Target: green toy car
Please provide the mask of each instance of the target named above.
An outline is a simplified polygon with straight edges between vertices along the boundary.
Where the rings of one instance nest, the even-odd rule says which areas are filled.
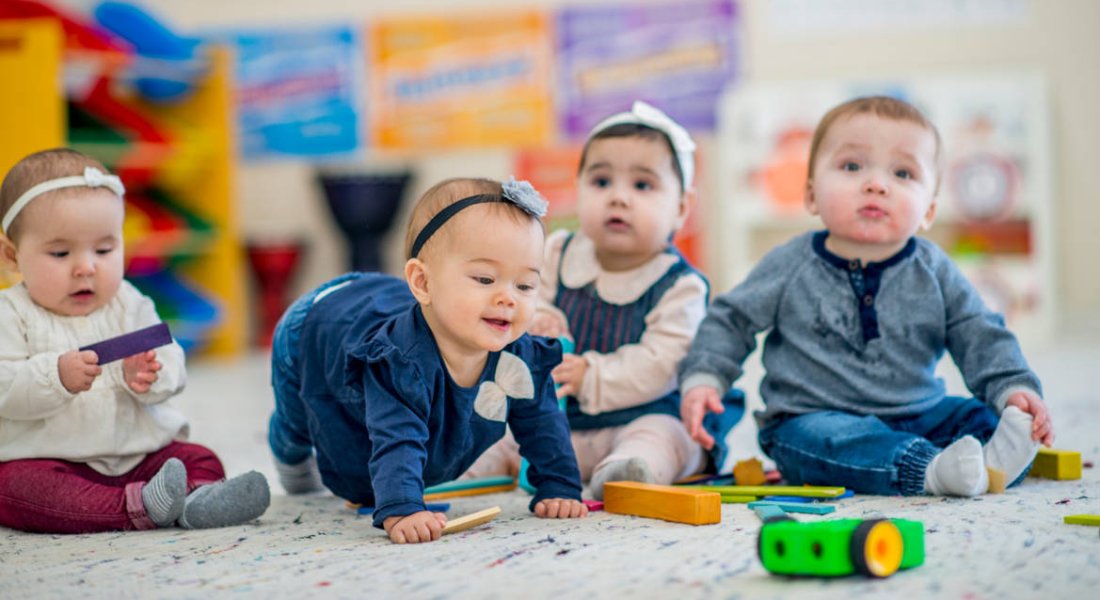
[[[758,540],[758,554],[765,568],[773,574],[808,576],[842,576],[854,573],[872,577],[888,577],[898,570],[918,566],[924,562],[924,532],[922,522],[900,519],[846,519],[812,522],[800,522],[787,517],[769,519],[761,528]]]

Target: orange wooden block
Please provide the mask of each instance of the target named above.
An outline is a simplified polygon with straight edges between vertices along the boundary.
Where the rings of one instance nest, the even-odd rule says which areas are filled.
[[[767,479],[762,467],[762,463],[756,458],[749,459],[737,462],[733,468],[733,472],[734,480],[737,485],[762,485],[766,483]]]
[[[721,521],[721,497],[719,493],[696,489],[623,481],[605,483],[604,492],[604,510],[610,513],[633,515],[695,525],[715,524]]]

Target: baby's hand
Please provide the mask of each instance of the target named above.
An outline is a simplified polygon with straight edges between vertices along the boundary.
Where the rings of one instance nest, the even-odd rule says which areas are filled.
[[[1032,433],[1032,440],[1042,442],[1044,446],[1051,447],[1054,440],[1053,426],[1044,402],[1037,394],[1029,390],[1021,390],[1010,395],[1006,402],[1006,406],[1014,406],[1033,416]]]
[[[447,517],[442,513],[438,513],[427,511],[420,511],[409,515],[387,517],[382,524],[392,542],[400,544],[409,543],[419,543],[437,540],[441,537],[442,530],[447,521]]]
[[[714,446],[715,440],[705,429],[702,425],[706,412],[723,413],[724,409],[718,391],[714,388],[703,384],[690,389],[681,401],[681,418],[691,438],[708,450]]]
[[[571,499],[550,498],[539,501],[535,506],[535,515],[541,518],[578,518],[587,516],[588,512],[587,506],[579,501]]]
[[[557,394],[559,398],[570,396],[576,396],[580,393],[588,366],[587,362],[583,357],[572,354],[565,354],[561,363],[551,371],[551,377],[558,386]]]
[[[102,369],[98,364],[98,356],[94,351],[90,350],[81,351],[77,350],[72,350],[61,355],[58,360],[59,377],[64,388],[73,394],[89,390],[96,377],[101,374]]]
[[[568,335],[568,326],[560,315],[554,312],[545,310],[540,310],[536,312],[528,329],[528,333],[532,335],[556,338]]]
[[[153,349],[148,351],[130,356],[123,359],[123,373],[126,384],[136,393],[145,393],[158,378],[157,372],[163,367],[156,359],[156,354]]]

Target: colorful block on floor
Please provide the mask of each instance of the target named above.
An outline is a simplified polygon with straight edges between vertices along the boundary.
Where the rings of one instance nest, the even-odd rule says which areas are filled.
[[[692,488],[667,486],[623,481],[607,482],[604,488],[604,508],[607,513],[626,514],[696,525],[713,524],[719,523],[721,519],[721,495],[715,491],[708,491]]]

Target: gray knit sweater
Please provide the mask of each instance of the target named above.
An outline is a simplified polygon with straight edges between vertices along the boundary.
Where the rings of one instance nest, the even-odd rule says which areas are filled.
[[[1039,380],[1030,370],[1014,335],[1005,328],[1002,317],[987,308],[973,287],[944,252],[926,239],[914,238],[899,252],[884,262],[864,264],[839,257],[825,249],[826,231],[803,234],[767,254],[742,284],[715,299],[678,371],[683,393],[700,384],[725,391],[742,373],[742,362],[756,348],[755,334],[768,330],[762,356],[766,374],[759,390],[766,407],[762,422],[782,413],[798,414],[826,410],[875,415],[904,415],[922,412],[944,397],[946,387],[934,371],[945,350],[950,352],[972,394],[1001,412],[1009,395],[1022,387],[1042,394]]]

